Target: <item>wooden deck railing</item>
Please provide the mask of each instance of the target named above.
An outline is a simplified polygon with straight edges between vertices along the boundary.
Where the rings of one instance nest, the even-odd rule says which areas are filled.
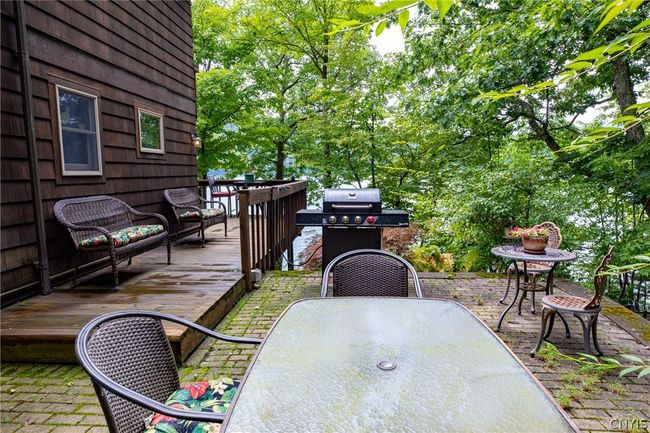
[[[242,272],[245,273],[247,288],[251,289],[251,270],[257,268],[263,272],[277,268],[280,264],[283,253],[287,252],[288,269],[293,269],[293,242],[303,228],[295,226],[296,211],[306,208],[307,202],[307,181],[284,181],[280,180],[258,181],[245,185],[243,181],[225,180],[220,180],[216,183],[221,186],[234,185],[239,188],[239,208],[241,255]],[[200,190],[207,193],[207,199],[211,199],[208,191],[204,191],[208,184],[207,179],[199,179],[199,186]]]
[[[306,208],[307,202],[307,181],[297,181],[278,185],[247,189],[243,189],[239,191],[241,261],[243,274],[245,274],[247,287],[251,288],[251,270],[256,268],[264,272],[275,269],[280,265],[283,252],[287,250],[288,268],[293,270],[293,241],[303,229],[295,224],[297,211]]]

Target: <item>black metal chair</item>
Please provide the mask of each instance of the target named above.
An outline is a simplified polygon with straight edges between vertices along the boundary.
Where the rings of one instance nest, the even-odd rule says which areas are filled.
[[[333,296],[389,296],[408,297],[408,271],[412,275],[415,292],[417,297],[422,298],[421,285],[416,271],[410,263],[401,257],[383,250],[365,249],[359,249],[342,254],[333,259],[324,270],[321,288],[321,297],[327,297],[330,272],[333,272]]]
[[[162,404],[170,395],[180,388],[178,373],[171,346],[163,329],[162,320],[179,324],[217,339],[237,343],[260,344],[262,339],[229,336],[218,333],[187,320],[163,313],[133,310],[105,314],[92,320],[83,327],[76,341],[76,355],[79,362],[91,379],[111,433],[142,433],[146,426],[146,419],[155,413],[178,419],[211,423],[222,423],[225,417],[224,413],[203,412],[179,409]]]
[[[232,198],[235,197],[235,216],[239,216],[239,202],[238,198],[240,194],[234,185],[221,185],[217,184],[217,180],[216,176],[208,175],[207,178],[211,196],[221,202],[222,197],[227,200],[228,216],[231,217],[233,216],[232,211]]]
[[[531,356],[535,356],[543,341],[549,337],[553,328],[555,315],[563,313],[573,314],[581,323],[583,331],[583,350],[585,354],[590,354],[590,335],[593,339],[594,347],[600,356],[604,355],[599,346],[597,338],[597,322],[599,314],[602,308],[601,303],[606,286],[607,276],[602,274],[607,269],[612,258],[613,246],[603,258],[594,275],[594,282],[595,292],[592,298],[590,299],[569,295],[547,295],[542,298],[541,328],[539,337],[536,346],[531,352]],[[567,337],[570,337],[570,335],[567,327]],[[583,316],[586,316],[587,322],[585,323]]]

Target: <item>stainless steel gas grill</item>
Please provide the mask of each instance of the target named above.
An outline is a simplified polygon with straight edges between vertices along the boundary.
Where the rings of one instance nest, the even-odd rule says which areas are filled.
[[[307,209],[298,211],[296,217],[296,224],[300,226],[323,226],[323,264],[323,270],[331,260],[342,253],[353,250],[366,248],[381,249],[381,236],[383,227],[409,227],[409,216],[406,211],[398,210],[382,210],[380,189],[326,189],[323,198],[323,209]]]

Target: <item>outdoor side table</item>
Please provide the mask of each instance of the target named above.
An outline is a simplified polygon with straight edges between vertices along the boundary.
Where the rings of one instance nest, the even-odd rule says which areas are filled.
[[[341,298],[304,299],[291,304],[275,323],[250,366],[227,415],[222,429],[224,433],[295,432],[423,432],[501,432],[544,432],[553,433],[579,431],[542,386],[494,333],[462,305],[449,301],[415,298]]]
[[[501,314],[497,326],[496,330],[500,331],[501,325],[507,313],[514,305],[517,300],[520,291],[524,292],[518,306],[518,314],[521,314],[521,305],[526,296],[527,292],[532,292],[531,299],[532,304],[531,313],[535,313],[534,305],[536,292],[544,291],[547,294],[552,294],[553,288],[553,276],[555,268],[558,263],[572,261],[576,259],[576,254],[560,249],[546,248],[545,253],[541,255],[526,253],[521,245],[504,245],[492,249],[491,253],[496,256],[512,261],[514,265],[516,274],[515,287],[515,294],[512,301]],[[552,263],[551,268],[548,272],[545,284],[538,284],[535,280],[529,281],[527,263]],[[559,315],[564,324],[568,333],[568,325],[563,317]],[[518,262],[523,262],[523,270],[519,269]],[[523,274],[524,281],[520,282],[520,274]]]

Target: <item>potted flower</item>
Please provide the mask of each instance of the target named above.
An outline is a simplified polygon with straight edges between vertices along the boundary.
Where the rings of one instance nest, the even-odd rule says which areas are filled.
[[[524,251],[531,254],[545,254],[545,249],[548,243],[549,235],[548,229],[537,226],[529,228],[524,228],[514,227],[506,230],[504,237],[507,243],[514,244],[520,240]]]
[[[548,229],[539,226],[535,226],[530,228],[521,230],[521,236],[524,252],[532,254],[538,254],[540,255],[545,254],[545,250],[548,244],[549,237],[549,233]]]
[[[505,228],[504,231],[504,235],[503,237],[506,243],[512,245],[521,245],[521,233],[525,229],[514,226],[515,227]]]

